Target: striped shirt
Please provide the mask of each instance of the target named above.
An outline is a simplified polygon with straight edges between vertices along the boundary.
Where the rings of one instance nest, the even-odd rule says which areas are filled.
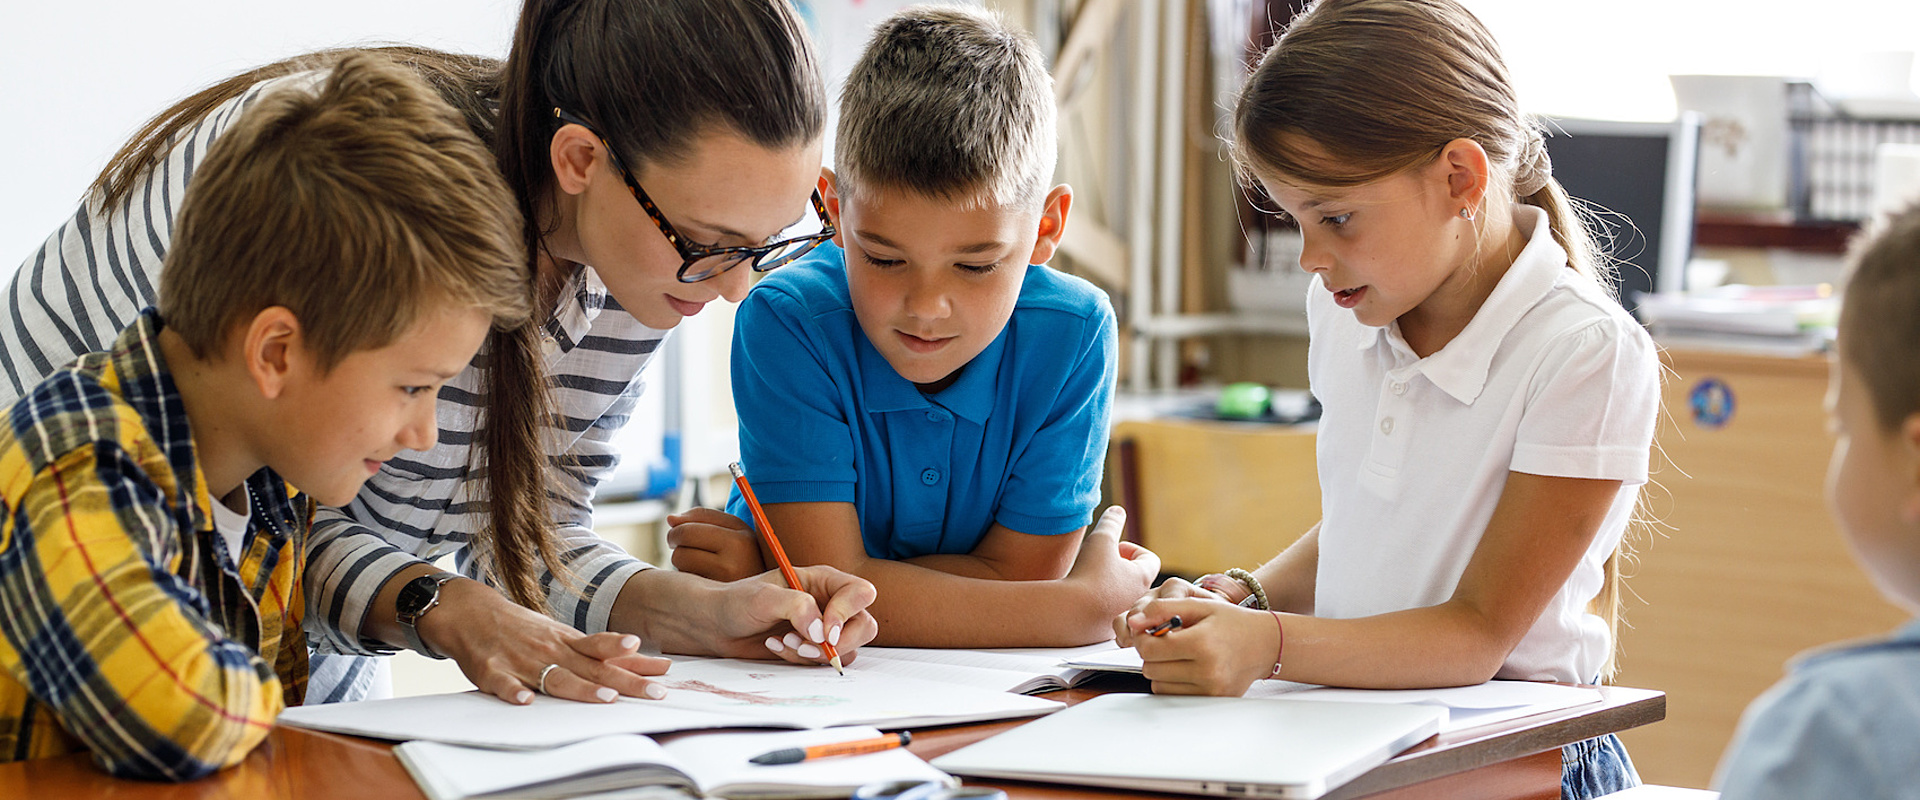
[[[0,762],[88,750],[110,774],[174,781],[195,778],[237,763],[265,737],[279,711],[302,699],[309,656],[301,628],[304,604],[299,585],[312,506],[264,468],[245,481],[251,512],[238,564],[220,543],[210,515],[212,500],[197,461],[186,411],[158,348],[159,317],[142,315],[110,347],[55,372],[10,409],[0,432],[0,678]]]
[[[378,688],[371,656],[392,651],[390,645],[360,633],[371,602],[388,579],[411,565],[453,554],[459,571],[483,579],[486,566],[472,556],[471,537],[484,528],[480,495],[486,485],[469,474],[475,429],[484,417],[486,349],[439,395],[439,443],[429,452],[408,451],[389,461],[347,508],[322,510],[314,530],[308,578],[309,636],[315,647],[310,702],[362,699]],[[140,309],[152,304],[175,210],[196,163],[234,117],[265,89],[282,81],[317,81],[318,75],[309,73],[262,82],[214,109],[179,137],[164,159],[143,175],[126,202],[107,213],[96,194],[26,262],[0,299],[12,322],[0,325],[0,375],[22,387],[103,339]],[[555,414],[546,444],[556,481],[552,504],[566,580],[542,573],[550,616],[586,632],[605,631],[613,603],[627,578],[648,566],[591,532],[592,490],[618,463],[612,435],[624,425],[641,391],[640,373],[667,332],[646,327],[618,306],[591,267],[579,267],[541,331]]]

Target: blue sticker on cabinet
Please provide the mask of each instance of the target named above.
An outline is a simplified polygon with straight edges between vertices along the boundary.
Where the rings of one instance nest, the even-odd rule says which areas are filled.
[[[1716,378],[1706,378],[1697,383],[1689,393],[1689,404],[1694,422],[1702,428],[1717,429],[1725,426],[1734,413],[1736,405],[1735,398],[1730,386]]]

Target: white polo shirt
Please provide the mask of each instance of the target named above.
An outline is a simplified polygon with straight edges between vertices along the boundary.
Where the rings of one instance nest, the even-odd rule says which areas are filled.
[[[1308,296],[1310,389],[1324,406],[1316,447],[1323,507],[1314,613],[1327,618],[1354,618],[1440,604],[1450,598],[1491,517],[1510,471],[1549,476],[1619,480],[1624,483],[1590,549],[1497,674],[1501,678],[1585,682],[1595,680],[1612,646],[1605,620],[1585,610],[1603,586],[1603,564],[1619,543],[1648,472],[1649,453],[1661,394],[1656,348],[1643,328],[1596,284],[1567,267],[1540,208],[1518,205],[1514,225],[1530,234],[1528,243],[1467,327],[1441,350],[1422,360],[1406,345],[1396,323],[1380,329],[1363,325],[1316,283]]]

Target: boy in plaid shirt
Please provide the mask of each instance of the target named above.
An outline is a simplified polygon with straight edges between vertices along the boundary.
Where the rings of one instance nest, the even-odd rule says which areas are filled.
[[[307,672],[301,576],[313,503],[346,504],[387,457],[435,443],[437,388],[471,361],[490,326],[518,324],[530,311],[519,213],[487,150],[426,84],[405,69],[366,54],[259,96],[214,145],[193,176],[160,279],[159,308],[142,311],[115,341],[52,374],[9,409],[0,428],[0,762],[86,750],[115,776],[188,780],[237,763],[263,740],[280,710],[302,700]]]

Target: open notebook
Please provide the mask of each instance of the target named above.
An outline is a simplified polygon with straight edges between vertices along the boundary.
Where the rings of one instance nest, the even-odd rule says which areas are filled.
[[[1007,692],[1029,694],[1073,687],[1102,673],[1066,665],[1072,659],[1093,658],[1118,651],[1116,645],[1111,640],[1097,644],[1068,648],[958,649],[862,647],[851,669],[866,672],[875,672]]]
[[[669,691],[660,701],[623,698],[611,704],[579,703],[542,696],[521,707],[475,692],[296,707],[283,711],[277,721],[293,726],[391,740],[428,740],[481,747],[526,749],[551,747],[616,733],[650,733],[733,727],[815,728],[846,725],[866,725],[895,729],[1041,715],[1063,708],[1057,701],[879,673],[850,670],[844,677],[825,667],[716,659],[676,661],[660,681]]]
[[[1095,697],[1044,719],[1037,720],[935,759],[933,766],[960,775],[1206,795],[1293,799],[1316,798],[1435,734],[1446,711],[1435,706],[1292,701],[1288,700],[1112,694]]]
[[[550,750],[501,751],[422,741],[400,744],[394,752],[430,800],[506,797],[540,800],[651,786],[679,787],[710,797],[749,800],[847,797],[859,786],[874,782],[910,780],[956,784],[955,780],[904,749],[770,766],[749,763],[751,757],[771,750],[862,739],[878,735],[874,728],[833,728],[819,730],[688,736],[664,745],[642,735],[624,734],[597,738]]]

